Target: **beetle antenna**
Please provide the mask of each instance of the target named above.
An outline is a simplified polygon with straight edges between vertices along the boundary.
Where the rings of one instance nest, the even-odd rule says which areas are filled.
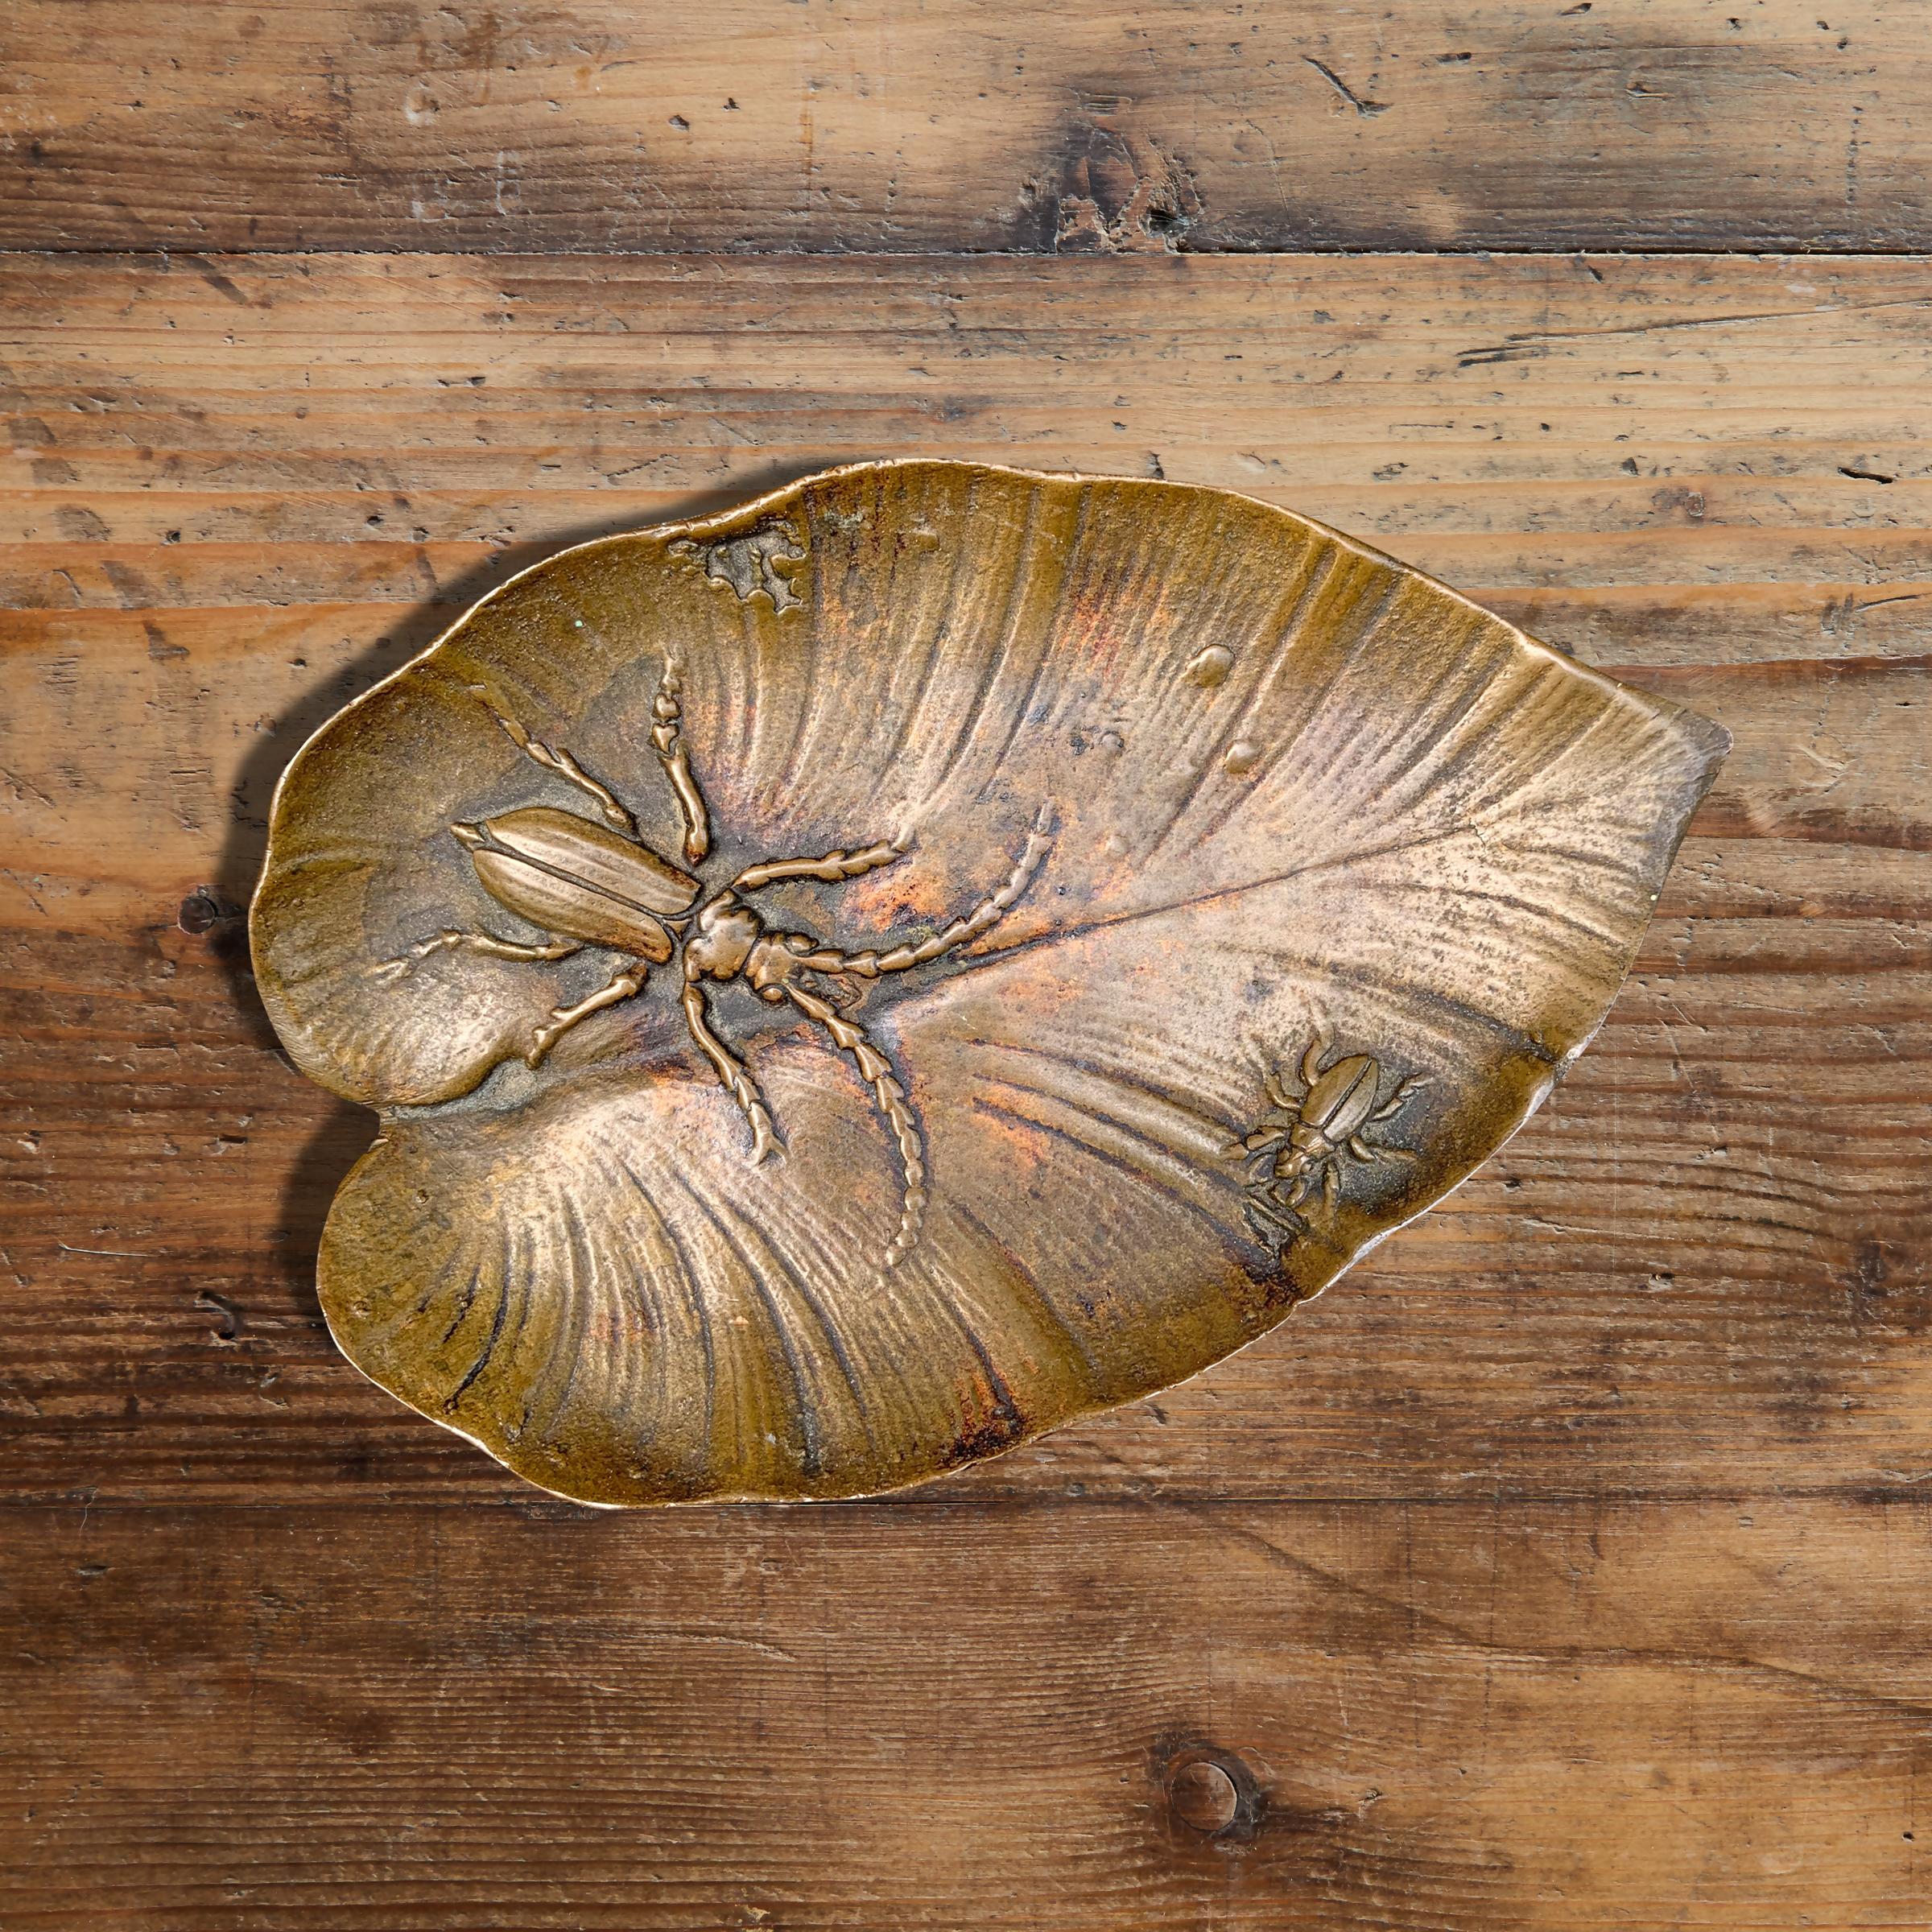
[[[1257,1232],[1280,1249],[1307,1232],[1307,1222],[1293,1210],[1279,1208],[1258,1191],[1251,1192],[1245,1203],[1246,1214]]]
[[[555,773],[588,795],[596,804],[605,823],[626,836],[635,837],[637,827],[632,815],[609,788],[586,770],[568,749],[555,749],[535,737],[518,720],[490,704],[489,708],[504,732],[525,755],[542,768]]]
[[[1402,1108],[1411,1094],[1418,1089],[1433,1084],[1434,1075],[1405,1076],[1389,1100],[1369,1116],[1372,1121],[1379,1121],[1390,1117]]]
[[[1304,1053],[1300,1067],[1300,1076],[1305,1087],[1312,1089],[1319,1076],[1321,1056],[1327,1048],[1327,1041],[1325,1034],[1319,1030]]]
[[[899,1225],[881,1260],[888,1269],[905,1257],[918,1239],[927,1201],[923,1148],[918,1125],[890,1060],[872,1043],[861,1026],[838,1012],[829,1002],[794,982],[786,982],[784,992],[803,1012],[825,1029],[836,1044],[852,1056],[860,1073],[873,1090],[875,1101],[896,1141],[902,1172],[902,1209]]]

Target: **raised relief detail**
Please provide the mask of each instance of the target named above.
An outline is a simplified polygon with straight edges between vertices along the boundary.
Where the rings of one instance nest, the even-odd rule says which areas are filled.
[[[703,547],[687,539],[667,545],[668,555],[701,563],[708,580],[729,587],[743,603],[760,594],[767,597],[778,613],[801,606],[803,601],[791,581],[791,567],[803,563],[808,553],[797,531],[784,522],[769,523],[736,537]]]
[[[917,1240],[927,1199],[921,1129],[890,1061],[847,1010],[862,983],[927,964],[988,931],[1019,901],[1051,848],[1050,814],[1045,807],[1003,885],[927,939],[883,951],[845,952],[801,933],[770,931],[745,895],[785,879],[844,883],[898,860],[909,848],[898,840],[817,856],[760,861],[716,890],[645,845],[630,811],[570,753],[538,741],[516,720],[493,712],[506,733],[531,762],[568,782],[596,805],[601,822],[550,806],[526,807],[448,828],[469,851],[478,880],[496,902],[545,932],[544,940],[529,943],[484,932],[446,929],[371,969],[381,979],[400,978],[430,954],[459,948],[506,960],[559,961],[588,947],[607,947],[630,957],[604,987],[570,1007],[558,1007],[532,1034],[523,1058],[535,1068],[564,1035],[592,1014],[638,995],[653,964],[682,967],[681,1005],[690,1034],[746,1117],[756,1164],[782,1146],[757,1080],[712,1028],[706,986],[741,980],[770,1005],[789,1001],[851,1057],[895,1142],[902,1177],[902,1220],[882,1258],[888,1267],[902,1259]],[[667,661],[654,703],[652,742],[683,816],[685,864],[700,865],[711,848],[708,808],[683,740],[679,679],[675,663]]]
[[[1394,1117],[1427,1078],[1401,1076],[1386,1101],[1381,1099],[1384,1070],[1373,1055],[1356,1053],[1320,1064],[1330,1042],[1319,1036],[1307,1048],[1300,1063],[1301,1092],[1294,1092],[1279,1067],[1265,1075],[1263,1085],[1275,1106],[1261,1115],[1253,1130],[1228,1150],[1245,1160],[1248,1177],[1245,1209],[1249,1225],[1263,1242],[1279,1252],[1308,1231],[1309,1220],[1302,1211],[1319,1188],[1331,1214],[1339,1203],[1345,1164],[1411,1160],[1409,1150],[1369,1137],[1369,1129]]]

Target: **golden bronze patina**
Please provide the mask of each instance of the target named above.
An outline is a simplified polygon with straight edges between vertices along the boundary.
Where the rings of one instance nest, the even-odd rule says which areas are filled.
[[[380,1134],[337,1195],[320,1257],[322,1304],[344,1352],[378,1384],[551,1491],[597,1503],[857,1496],[916,1482],[1188,1376],[1252,1340],[1461,1180],[1521,1125],[1602,1020],[1727,739],[1707,720],[1588,671],[1420,574],[1306,518],[1208,489],[915,460],[832,470],[723,515],[586,543],[523,572],[312,738],[283,776],[251,929],[262,996],[291,1055],[325,1087],[380,1110]]]

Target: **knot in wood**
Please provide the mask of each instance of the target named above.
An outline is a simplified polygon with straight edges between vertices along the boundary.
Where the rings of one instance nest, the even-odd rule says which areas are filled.
[[[1224,1831],[1235,1821],[1239,1808],[1239,1790],[1235,1780],[1222,1765],[1209,1759],[1196,1759],[1181,1766],[1169,1780],[1168,1795],[1174,1817],[1184,1826],[1206,1836]]]

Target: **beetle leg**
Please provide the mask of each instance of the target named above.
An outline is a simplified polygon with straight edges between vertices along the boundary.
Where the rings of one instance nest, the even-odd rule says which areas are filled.
[[[469,932],[447,928],[432,938],[411,946],[405,954],[381,962],[369,970],[369,977],[390,980],[402,978],[412,969],[413,963],[441,950],[466,949],[489,957],[530,961],[563,960],[581,950],[580,943],[566,940],[530,943],[502,939],[485,932]]]
[[[568,749],[555,749],[535,737],[517,720],[493,708],[493,714],[510,738],[538,766],[563,777],[594,800],[604,820],[617,831],[634,839],[637,830],[634,817],[609,788],[584,770]]]
[[[795,1005],[825,1030],[836,1045],[851,1055],[862,1079],[871,1087],[876,1103],[896,1142],[902,1171],[902,1210],[900,1224],[883,1257],[883,1265],[890,1269],[905,1257],[918,1238],[927,1202],[923,1147],[918,1124],[889,1059],[873,1045],[861,1026],[815,994],[789,981],[783,989]]]
[[[733,881],[733,890],[750,890],[782,879],[807,878],[827,883],[840,883],[889,864],[904,856],[906,846],[896,841],[878,843],[851,853],[838,850],[819,857],[800,857],[762,862],[749,868]]]
[[[536,1030],[524,1059],[530,1067],[538,1067],[559,1038],[584,1020],[597,1012],[632,997],[642,989],[648,969],[644,961],[634,961],[631,965],[619,971],[603,988],[571,1008],[553,1008],[550,1022]]]
[[[653,707],[652,742],[679,804],[685,824],[684,852],[687,864],[696,865],[705,858],[711,847],[706,804],[690,766],[688,751],[682,736],[681,679],[675,660],[667,656]]]
[[[771,1117],[758,1084],[745,1067],[716,1037],[709,1026],[707,1003],[702,986],[694,979],[687,979],[680,1000],[690,1032],[744,1113],[753,1133],[752,1164],[759,1164],[779,1147]]]
[[[1337,1164],[1331,1160],[1325,1166],[1323,1173],[1322,1190],[1325,1203],[1331,1213],[1338,1205],[1340,1195],[1340,1180]]]
[[[849,972],[866,980],[910,969],[932,961],[989,930],[1018,902],[1042,865],[1051,845],[1050,807],[1042,805],[1022,853],[1001,887],[927,940],[916,945],[897,947],[882,954],[870,949],[851,955],[829,947],[815,948],[799,955],[801,966],[819,973]]]

